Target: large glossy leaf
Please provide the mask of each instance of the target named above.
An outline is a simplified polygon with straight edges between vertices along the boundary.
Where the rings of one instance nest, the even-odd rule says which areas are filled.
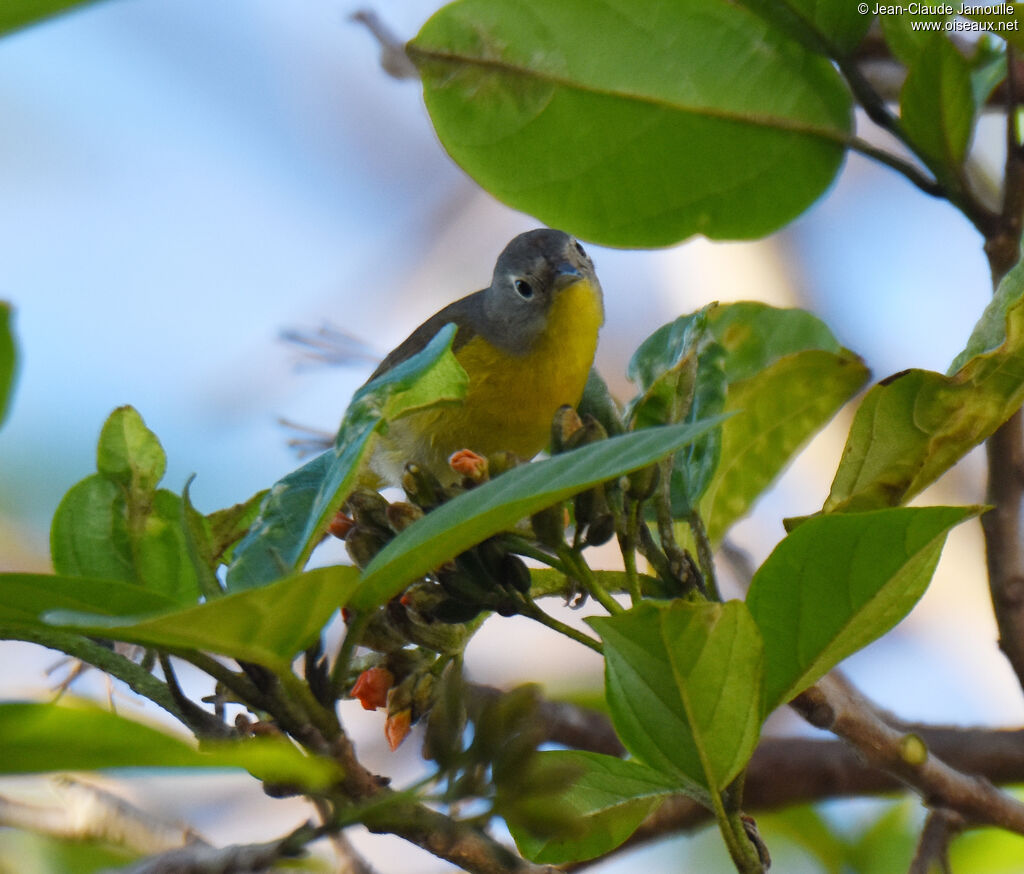
[[[1007,274],[977,326],[964,352],[954,362],[951,376],[922,370],[908,370],[872,387],[859,405],[824,510],[828,512],[860,510],[897,505],[908,501],[996,430],[1024,402],[1024,270],[1019,266]]]
[[[274,584],[225,596],[199,606],[146,617],[111,615],[99,605],[86,611],[61,609],[47,613],[44,618],[49,625],[108,638],[163,648],[209,651],[264,665],[276,670],[286,669],[293,656],[308,647],[335,611],[345,604],[358,583],[358,571],[352,567],[337,566],[317,569],[279,580]]]
[[[843,659],[893,628],[910,610],[927,588],[949,530],[979,512],[975,507],[923,507],[818,516],[805,521],[782,541],[754,575],[746,601],[763,637],[765,649],[764,705],[766,714],[808,687]]]
[[[823,321],[800,309],[780,309],[756,302],[742,302],[714,308],[709,315],[709,331],[725,354],[720,356],[726,387],[725,410],[737,413],[722,425],[717,463],[700,493],[699,509],[712,542],[719,542],[731,524],[744,515],[804,445],[867,380],[868,372],[859,358],[841,347]]]
[[[424,349],[357,391],[348,408],[333,447],[282,479],[270,489],[248,534],[237,546],[227,576],[228,589],[235,591],[262,585],[301,568],[325,532],[327,524],[357,482],[371,450],[374,435],[388,421],[431,406],[458,402],[465,394],[467,377],[450,350],[456,329],[453,323],[442,328]]]
[[[707,804],[708,793],[721,791],[744,768],[757,742],[761,721],[762,646],[760,634],[745,604],[734,600],[723,604],[697,604],[679,601],[666,604],[644,602],[624,614],[587,619],[604,640],[606,663],[606,694],[618,734],[629,751],[655,769],[680,781],[680,788]]]
[[[368,608],[383,604],[410,582],[436,568],[449,559],[494,534],[512,527],[517,521],[590,487],[646,466],[678,449],[721,423],[719,418],[692,424],[652,428],[611,438],[560,454],[552,458],[520,466],[440,506],[406,529],[386,545],[366,568],[362,583],[350,602],[354,608]]]
[[[70,770],[80,771],[113,768],[245,768],[261,779],[298,784],[312,789],[324,787],[338,777],[338,766],[330,760],[307,757],[289,742],[272,737],[250,738],[242,741],[210,743],[200,752],[184,740],[88,704],[64,705],[16,702],[0,704],[0,735],[3,739],[4,756],[0,756],[0,774],[15,774]]]
[[[625,760],[602,754],[570,750],[540,751],[531,763],[532,768],[575,771],[578,775],[559,798],[559,804],[574,818],[578,831],[570,836],[539,838],[520,827],[511,824],[510,829],[521,853],[536,864],[557,865],[596,858],[614,849],[627,839],[664,798],[679,791],[666,776],[633,760]]]
[[[16,350],[11,323],[11,307],[5,302],[0,300],[0,425],[3,424],[10,406],[10,401],[13,391],[16,368]]]
[[[4,0],[0,5],[0,34],[21,28],[30,25],[78,6],[85,5],[96,0]]]
[[[909,70],[900,96],[901,117],[905,131],[920,153],[943,175],[955,175],[962,165],[973,130],[975,103],[968,61],[950,41],[939,34],[923,44]]]
[[[666,246],[698,232],[713,238],[754,238],[776,230],[808,207],[828,186],[838,170],[850,128],[850,97],[833,67],[742,6],[716,0],[638,1],[596,4],[586,0],[458,0],[435,14],[407,48],[421,72],[426,104],[443,145],[457,162],[491,193],[508,204],[599,243],[624,246]]]

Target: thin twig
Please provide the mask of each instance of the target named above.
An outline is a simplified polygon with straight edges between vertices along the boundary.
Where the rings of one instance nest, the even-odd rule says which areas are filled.
[[[929,874],[934,870],[934,866],[938,865],[943,874],[952,874],[948,856],[949,843],[966,827],[966,822],[958,812],[937,808],[929,813],[922,831],[914,858],[908,870],[908,874]]]

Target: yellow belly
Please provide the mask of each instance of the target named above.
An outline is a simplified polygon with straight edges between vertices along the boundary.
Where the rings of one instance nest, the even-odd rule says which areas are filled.
[[[468,374],[469,382],[464,403],[408,416],[392,424],[387,435],[383,437],[371,463],[373,470],[386,481],[397,482],[405,463],[415,459],[445,481],[453,479],[446,460],[453,452],[467,448],[484,455],[505,449],[529,459],[548,445],[552,417],[561,405],[579,403],[592,364],[603,315],[601,296],[585,279],[559,292],[549,311],[547,330],[529,352],[518,356],[499,350],[478,336],[457,350],[456,357]]]

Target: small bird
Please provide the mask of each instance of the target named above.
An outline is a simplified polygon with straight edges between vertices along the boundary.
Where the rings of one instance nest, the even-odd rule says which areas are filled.
[[[454,478],[448,459],[463,448],[485,456],[503,449],[529,460],[547,446],[552,420],[560,405],[578,405],[591,369],[604,316],[602,291],[590,258],[578,240],[559,230],[537,229],[516,236],[498,257],[490,286],[451,303],[429,318],[383,360],[367,382],[375,379],[423,349],[442,327],[451,322],[458,328],[451,349],[468,376],[468,388],[462,403],[411,414],[391,423],[369,459],[369,471],[383,484],[398,485],[407,462],[414,461],[445,482]]]

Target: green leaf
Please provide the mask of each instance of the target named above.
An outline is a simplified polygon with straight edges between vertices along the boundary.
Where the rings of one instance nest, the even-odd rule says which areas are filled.
[[[458,0],[434,15],[406,49],[422,73],[425,102],[440,140],[454,160],[495,197],[518,209],[598,243],[619,246],[667,246],[698,232],[712,238],[755,238],[774,231],[805,210],[829,185],[840,167],[851,125],[851,96],[828,61],[807,51],[745,8],[715,0],[635,0],[627,4],[595,4],[585,0]]]
[[[952,363],[955,370],[950,377],[924,370],[909,370],[871,387],[856,412],[824,512],[842,512],[897,505],[911,499],[996,430],[1024,402],[1024,271],[1019,266],[1007,274],[974,331],[965,351]]]
[[[451,323],[440,330],[423,350],[361,388],[352,399],[332,448],[283,478],[270,489],[248,534],[237,546],[227,574],[227,586],[230,592],[260,586],[303,567],[331,520],[364,471],[363,465],[372,450],[372,438],[386,422],[432,406],[458,402],[464,395],[468,378],[450,350],[456,329]]]
[[[973,97],[976,108],[982,108],[999,84],[1004,81],[1007,75],[1007,62],[1005,46],[996,40],[980,39],[969,61]]]
[[[166,471],[166,455],[156,436],[145,424],[138,412],[130,406],[124,406],[117,409],[108,417],[101,431],[97,449],[97,471],[106,478],[132,492],[142,495],[152,494]]]
[[[712,308],[708,314],[708,335],[715,341],[700,354],[696,406],[709,406],[703,393],[708,390],[712,400],[724,392],[724,410],[736,413],[722,425],[717,443],[704,459],[679,454],[673,477],[673,512],[677,515],[699,497],[698,508],[713,543],[719,542],[729,526],[748,511],[757,497],[770,485],[808,439],[825,424],[867,379],[867,370],[856,356],[841,347],[825,324],[810,313],[797,309],[780,309],[756,302],[741,302]]]
[[[590,752],[557,750],[538,752],[530,764],[541,771],[546,768],[576,771],[579,775],[556,801],[574,819],[579,831],[571,836],[539,838],[516,826],[509,826],[520,853],[536,864],[557,865],[596,858],[609,852],[624,842],[665,797],[678,791],[670,779],[638,762]]]
[[[932,41],[938,38],[938,32],[927,28],[938,22],[940,28],[947,17],[944,13],[932,14],[919,14],[901,13],[880,15],[878,18],[884,38],[894,56],[908,68],[912,67],[921,51]],[[942,4],[929,4],[929,9]]]
[[[0,759],[0,774],[16,774],[73,770],[77,771],[127,767],[208,768],[242,767],[264,780],[294,782],[311,789],[324,788],[339,776],[337,765],[329,760],[305,756],[289,742],[275,738],[251,738],[244,741],[209,743],[202,753],[183,740],[143,724],[97,708],[90,704],[62,705],[17,702],[0,704],[0,735],[4,740],[4,754]]]
[[[589,374],[580,403],[576,406],[580,416],[591,415],[603,426],[609,435],[613,436],[623,433],[624,429],[622,412],[617,402],[612,396],[606,383],[596,369],[592,368]]]
[[[900,97],[901,117],[905,131],[921,155],[946,175],[957,175],[964,160],[973,130],[976,107],[968,62],[952,44],[942,36],[938,35],[924,43],[909,69]]]
[[[440,506],[406,529],[386,545],[365,569],[362,584],[350,603],[357,609],[371,608],[386,602],[409,583],[456,555],[538,511],[590,487],[646,466],[683,446],[719,424],[720,418],[692,424],[652,428],[607,439],[566,452],[549,459],[516,467]]]
[[[625,418],[637,429],[658,425],[676,423],[688,410],[696,381],[698,348],[707,326],[707,311],[712,305],[690,315],[682,316],[656,330],[635,351],[627,366],[627,376],[637,387],[639,392],[626,407]]]
[[[819,350],[808,350],[779,359],[754,377],[729,385],[726,409],[739,411],[723,425],[720,461],[700,503],[700,511],[712,544],[719,543],[733,523],[744,516],[812,436],[819,431],[862,386],[868,377],[868,370],[857,356],[844,350],[838,354]]]
[[[10,305],[4,301],[0,301],[0,425],[2,425],[10,408],[10,403],[13,392],[17,363],[17,352],[11,322],[12,311]]]
[[[811,50],[833,57],[847,56],[864,38],[873,20],[873,16],[859,11],[856,4],[846,0],[758,0],[739,0],[742,4],[763,17],[767,22],[789,34]]]
[[[68,838],[61,838],[10,828],[0,832],[0,860],[16,859],[22,871],[30,871],[34,874],[66,874],[70,871],[80,874],[96,874],[121,869],[141,857],[141,853],[127,849],[119,844],[101,843],[91,840],[87,842]]]
[[[1008,322],[1012,311],[1024,301],[1024,262],[1018,262],[1002,279],[975,326],[964,349],[953,361],[946,375],[952,376],[962,369],[971,359],[997,352],[1006,342],[1009,335],[1010,326]]]
[[[975,507],[921,507],[819,516],[808,519],[783,539],[753,577],[746,601],[765,641],[764,711],[765,715],[807,688],[844,658],[886,633],[908,613],[927,588],[949,530],[979,512]]]
[[[128,583],[105,579],[39,574],[9,573],[0,575],[0,623],[43,627],[42,614],[59,609],[74,611],[99,612],[116,616],[129,616],[174,610],[178,605],[165,595]]]
[[[154,616],[142,617],[111,614],[98,605],[86,612],[59,610],[48,613],[44,618],[49,625],[112,639],[165,648],[209,651],[264,665],[275,670],[287,670],[290,660],[312,642],[334,612],[346,603],[358,582],[358,571],[352,567],[337,566],[311,570],[259,588],[228,595],[195,607]]]
[[[95,0],[4,0],[0,7],[0,35],[29,25],[81,5]]]
[[[652,767],[679,780],[681,789],[707,805],[709,793],[723,790],[745,766],[757,742],[761,721],[762,645],[759,632],[745,604],[734,600],[723,604],[696,604],[679,601],[664,604],[644,602],[624,614],[587,619],[604,640],[606,661],[606,694],[617,731],[628,751]]]
[[[88,576],[127,582],[136,582],[126,518],[124,494],[119,487],[101,475],[95,474],[79,482],[66,493],[58,506],[51,525],[50,540],[52,562],[57,573],[68,576]]]
[[[712,305],[688,316],[683,316],[659,328],[640,345],[629,362],[626,374],[641,390],[626,408],[626,417],[636,429],[681,421],[692,422],[721,414],[725,400],[726,382],[722,365],[723,351],[707,334],[708,314],[717,305]],[[705,489],[718,463],[721,441],[721,429],[715,429],[682,449],[675,456],[672,472],[672,512],[677,518],[687,515]]]
[[[56,572],[63,575],[96,577],[135,583],[168,595],[181,604],[195,603],[198,596],[198,579],[185,536],[181,500],[171,492],[156,488],[166,466],[166,457],[155,435],[147,428],[138,413],[131,407],[120,407],[111,414],[102,428],[97,451],[98,473],[84,479],[70,489],[59,504],[51,525],[51,557]]]
[[[182,515],[180,498],[161,488],[144,501],[145,509],[138,505],[134,521],[123,489],[100,474],[95,474],[72,486],[59,505],[51,525],[51,555],[55,570],[61,575],[91,577],[135,583],[165,594],[180,604],[194,603],[198,596],[198,581],[194,567],[189,557],[181,523]]]
[[[245,501],[230,507],[210,514],[206,517],[210,531],[212,559],[218,563],[229,563],[236,544],[242,539],[257,517],[262,503],[267,495],[268,490],[262,490]]]

